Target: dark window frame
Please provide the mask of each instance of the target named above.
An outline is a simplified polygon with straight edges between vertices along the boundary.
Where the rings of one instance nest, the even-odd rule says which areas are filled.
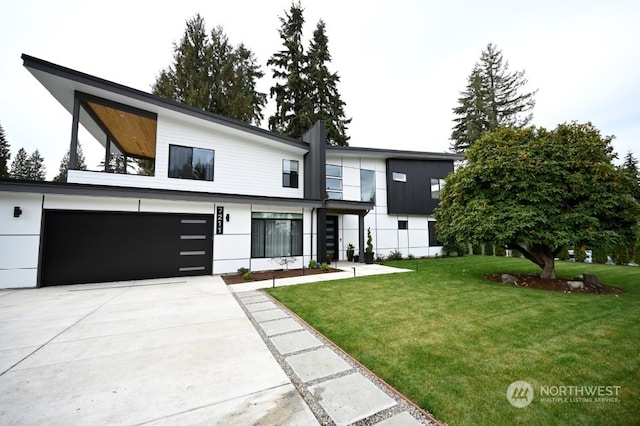
[[[408,220],[398,220],[398,229],[401,230],[408,230]]]
[[[299,164],[298,160],[293,160],[283,159],[282,168],[283,172],[283,179],[282,183],[283,187],[290,188],[299,188]],[[292,165],[295,164],[295,170],[293,170]]]
[[[169,144],[168,178],[171,178],[208,181],[213,182],[215,174],[215,150],[213,149],[185,146],[183,145]],[[196,168],[201,163],[193,164],[195,153],[201,151],[207,155],[211,154],[211,162],[208,168],[206,164],[202,165],[206,168],[199,173],[203,173],[202,177],[198,176]],[[187,156],[190,160],[191,165],[189,173],[187,170],[187,161],[179,168],[174,167],[176,159],[178,155],[178,150],[185,150],[181,155],[185,155],[187,150],[191,152]]]
[[[273,217],[251,217],[251,258],[265,258],[284,257],[303,256],[304,235],[303,218],[291,218],[286,214],[273,214]],[[267,242],[267,223],[275,224],[277,222],[282,222],[288,220],[289,244],[290,249],[297,249],[297,251],[289,253],[281,253],[271,256],[266,256]],[[261,238],[261,244],[254,244],[254,238]],[[258,228],[266,232],[260,235],[256,235]],[[265,226],[256,226],[257,223],[263,223]],[[298,236],[294,231],[295,227],[299,232]],[[255,213],[259,216],[262,213]],[[299,241],[294,241],[296,237]]]

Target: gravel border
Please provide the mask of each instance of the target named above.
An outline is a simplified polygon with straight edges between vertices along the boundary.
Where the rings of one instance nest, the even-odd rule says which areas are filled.
[[[403,412],[407,412],[423,425],[435,426],[444,425],[429,413],[417,406],[328,339],[278,301],[262,290],[255,290],[241,293],[231,292],[271,352],[274,357],[291,381],[320,423],[324,425],[335,425],[335,423],[315,398],[308,388],[319,383],[358,372],[375,385],[388,396],[396,402],[394,406],[378,412],[370,416],[352,423],[355,426],[362,426],[373,425]],[[242,299],[259,295],[264,295],[299,324],[352,367],[342,372],[303,383],[286,361],[289,356],[317,350],[319,346],[281,355],[270,338],[298,332],[301,330],[290,331],[271,336],[267,335],[248,309]]]

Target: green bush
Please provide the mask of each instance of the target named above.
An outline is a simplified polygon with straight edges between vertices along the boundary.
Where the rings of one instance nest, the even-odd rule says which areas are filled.
[[[625,246],[620,246],[615,250],[613,258],[615,263],[618,264],[627,264],[631,261],[631,257],[629,251],[629,247]]]
[[[607,256],[610,251],[605,248],[597,248],[593,249],[593,254],[592,256],[594,263],[604,264],[607,260]]]
[[[501,245],[497,245],[496,248],[496,256],[499,256],[504,257],[506,254],[506,249]]]
[[[557,257],[561,260],[565,261],[569,259],[568,248],[564,247],[560,252]]]
[[[244,267],[240,267],[242,268],[238,268],[237,271],[238,275],[243,276],[248,272],[249,272],[249,269]]]
[[[253,276],[251,272],[249,270],[242,275],[242,277],[245,281],[249,281],[253,280]]]
[[[402,254],[399,250],[394,250],[396,251],[391,251],[389,255],[387,256],[387,260],[401,260],[403,259]]]
[[[309,268],[312,269],[317,269],[319,266],[318,262],[316,260],[312,259],[309,262]]]
[[[324,272],[328,272],[331,269],[328,263],[324,262],[320,265],[320,269]]]

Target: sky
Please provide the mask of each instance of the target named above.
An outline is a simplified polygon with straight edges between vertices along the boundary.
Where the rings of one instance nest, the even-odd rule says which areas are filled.
[[[439,152],[449,151],[454,116],[452,112],[474,66],[488,43],[494,43],[502,52],[510,71],[525,71],[527,92],[538,89],[532,125],[553,128],[568,121],[591,122],[605,135],[615,135],[613,146],[621,161],[628,151],[640,158],[640,42],[640,3],[636,0],[541,0],[524,2],[511,0],[458,1],[371,0],[367,1],[303,0],[305,47],[319,19],[324,19],[332,61],[330,66],[341,78],[338,88],[352,122],[348,130],[351,146]],[[291,5],[291,0],[179,1],[113,0],[108,2],[0,0],[0,122],[11,146],[12,160],[21,146],[30,154],[37,148],[45,159],[48,180],[56,175],[61,160],[70,145],[71,116],[22,65],[23,53],[149,93],[158,73],[172,63],[173,45],[181,39],[187,20],[200,13],[209,29],[221,25],[233,44],[243,43],[254,52],[265,75],[257,88],[267,94],[273,82],[266,60],[283,46],[278,34],[280,18]],[[89,168],[96,168],[104,153],[89,143],[83,145]],[[265,127],[276,105],[270,100],[261,127]]]

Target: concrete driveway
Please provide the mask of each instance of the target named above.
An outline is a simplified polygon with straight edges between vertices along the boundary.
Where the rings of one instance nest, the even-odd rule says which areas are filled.
[[[315,417],[278,364],[220,277],[199,277],[0,291],[0,424],[203,424],[317,424]]]

